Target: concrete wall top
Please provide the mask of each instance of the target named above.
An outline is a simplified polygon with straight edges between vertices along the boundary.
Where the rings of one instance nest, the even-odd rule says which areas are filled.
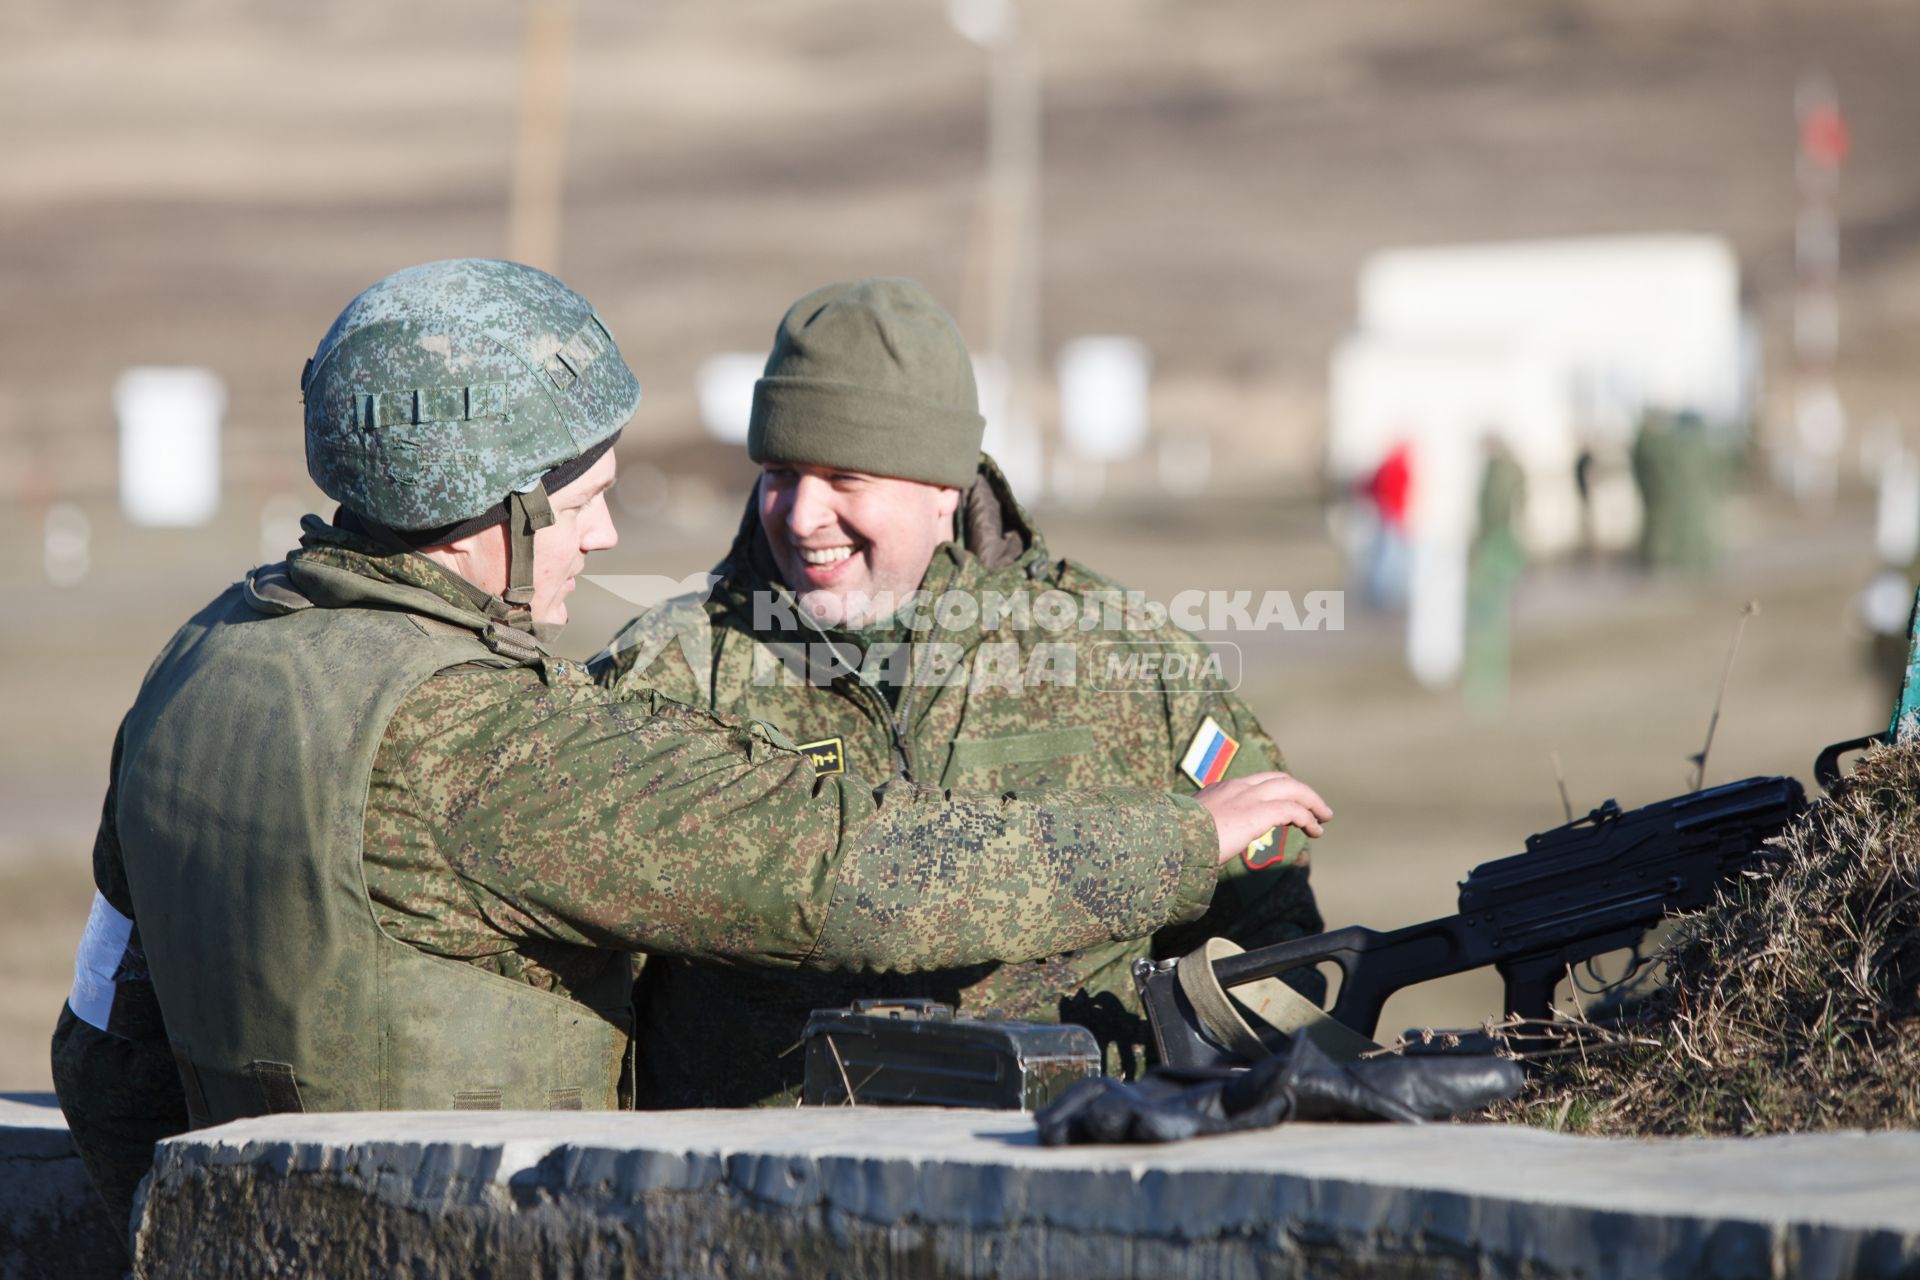
[[[930,1108],[852,1107],[598,1115],[591,1113],[411,1113],[280,1115],[240,1121],[173,1140],[167,1146],[191,1146],[208,1163],[253,1160],[268,1148],[282,1148],[294,1167],[306,1167],[341,1149],[407,1148],[419,1169],[452,1172],[457,1167],[504,1185],[566,1147],[585,1152],[844,1159],[917,1165],[963,1165],[1120,1174],[1134,1181],[1185,1173],[1284,1174],[1315,1180],[1379,1184],[1630,1213],[1708,1213],[1776,1223],[1805,1222],[1920,1233],[1920,1132],[1844,1132],[1741,1139],[1596,1140],[1507,1125],[1371,1125],[1303,1124],[1161,1145],[1042,1148],[1030,1119],[1018,1114]],[[630,1179],[644,1166],[627,1163],[616,1174]]]
[[[1599,1141],[1497,1125],[1367,1126],[1308,1125],[1153,1147],[1039,1148],[1030,1119],[1012,1113],[855,1108],[599,1115],[569,1113],[284,1115],[239,1122],[162,1144],[142,1229],[142,1256],[155,1276],[216,1265],[235,1274],[356,1265],[350,1237],[366,1230],[365,1258],[410,1256],[423,1276],[493,1265],[585,1274],[616,1256],[625,1264],[672,1275],[739,1275],[741,1249],[762,1275],[1334,1274],[1587,1275],[1896,1275],[1920,1266],[1920,1133],[1845,1133],[1738,1140]],[[209,1252],[204,1225],[244,1201],[236,1219],[294,1219],[321,1185],[331,1192],[310,1202],[335,1216],[309,1239],[284,1229],[270,1257],[255,1232],[240,1253]],[[342,1188],[365,1208],[339,1217]]]

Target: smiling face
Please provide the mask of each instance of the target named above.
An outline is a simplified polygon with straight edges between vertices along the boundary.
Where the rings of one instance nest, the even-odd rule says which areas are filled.
[[[613,548],[619,539],[605,498],[616,477],[614,453],[610,449],[594,465],[549,497],[555,523],[536,532],[534,548],[534,594],[530,609],[535,623],[562,625],[568,620],[567,596],[572,592],[591,552]],[[508,534],[504,524],[487,528],[445,546],[424,549],[422,553],[485,590],[500,594],[508,588]]]
[[[958,489],[813,465],[781,463],[764,466],[757,496],[761,524],[782,579],[803,605],[825,626],[863,628],[888,615],[921,583],[936,548],[952,537],[952,518],[959,499]]]

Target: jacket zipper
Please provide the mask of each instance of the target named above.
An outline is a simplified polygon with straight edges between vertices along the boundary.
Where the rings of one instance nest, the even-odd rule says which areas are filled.
[[[909,681],[901,696],[900,712],[897,716],[882,691],[869,680],[857,664],[848,662],[838,643],[812,619],[811,615],[795,600],[794,610],[831,650],[836,661],[866,698],[890,732],[895,776],[910,782],[914,781],[914,761],[910,742],[906,732],[906,713],[909,706],[914,674],[918,659],[918,646],[910,643]]]

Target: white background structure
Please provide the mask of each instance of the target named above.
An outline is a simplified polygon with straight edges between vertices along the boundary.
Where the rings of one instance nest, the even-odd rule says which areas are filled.
[[[1722,432],[1744,431],[1750,415],[1757,364],[1751,326],[1740,309],[1738,264],[1729,245],[1717,237],[1675,234],[1385,250],[1366,260],[1359,277],[1359,324],[1332,359],[1327,470],[1338,483],[1363,481],[1398,444],[1411,445],[1412,488],[1408,520],[1416,564],[1409,658],[1423,682],[1442,685],[1457,675],[1465,554],[1472,536],[1487,439],[1502,441],[1526,475],[1526,506],[1520,532],[1531,554],[1548,557],[1574,548],[1584,529],[1574,467],[1583,451],[1594,454],[1601,479],[1620,478],[1637,425],[1646,411],[1693,412]],[[1637,533],[1637,512],[1621,520],[1614,485],[1601,495],[1592,526],[1617,545]]]
[[[120,499],[124,513],[132,524],[147,526],[195,526],[207,524],[218,511],[220,495],[220,431],[228,397],[223,382],[209,370],[187,367],[136,367],[125,370],[114,384],[113,399],[119,422]]]

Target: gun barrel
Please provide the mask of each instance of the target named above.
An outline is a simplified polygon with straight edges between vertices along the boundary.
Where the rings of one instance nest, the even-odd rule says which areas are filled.
[[[1749,778],[1623,812],[1610,804],[1586,818],[1527,838],[1528,851],[1475,866],[1460,886],[1459,909],[1467,914],[1531,900],[1565,889],[1576,880],[1622,881],[1629,877],[1666,879],[1684,856],[1698,854],[1733,860],[1744,859],[1805,809],[1804,790],[1795,778],[1776,776]]]

